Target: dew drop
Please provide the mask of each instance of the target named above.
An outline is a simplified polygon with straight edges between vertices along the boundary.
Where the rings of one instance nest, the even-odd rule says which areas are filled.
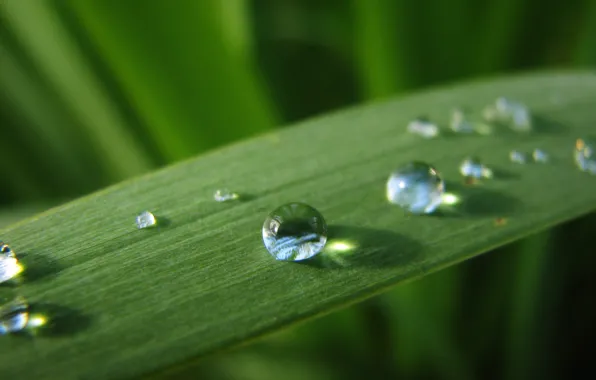
[[[11,301],[0,306],[0,335],[22,331],[27,326],[29,318],[29,305],[23,297],[16,297]]]
[[[215,191],[214,196],[214,200],[218,202],[223,202],[235,200],[239,198],[239,195],[227,189],[219,189]]]
[[[550,158],[547,152],[543,150],[539,149],[535,149],[532,154],[532,156],[535,162],[540,163],[546,163],[548,162]]]
[[[479,159],[473,157],[469,157],[462,162],[460,166],[460,172],[464,177],[477,179],[486,178],[493,178],[493,171],[489,168],[482,164]]]
[[[298,261],[308,259],[316,255],[321,252],[325,245],[327,240],[327,225],[321,213],[314,208],[306,204],[297,202],[283,205],[277,208],[268,215],[263,225],[262,232],[264,244],[270,254],[278,260],[293,261]]]
[[[408,124],[407,129],[409,133],[415,134],[421,136],[425,138],[432,138],[438,136],[439,132],[439,129],[437,125],[425,119],[421,118],[418,118],[413,120]]]
[[[581,139],[577,139],[574,152],[574,157],[577,167],[581,170],[592,174],[596,174],[596,144],[590,140],[579,138]]]
[[[527,161],[526,155],[522,152],[514,150],[510,152],[509,156],[511,161],[515,163],[521,164],[525,164]]]
[[[519,102],[513,101],[504,97],[498,97],[493,105],[490,105],[485,108],[483,112],[484,117],[487,121],[494,122],[503,122],[510,123],[510,127],[517,132],[530,132],[532,129],[532,116],[527,106]]]
[[[4,282],[8,281],[12,279],[22,272],[23,268],[19,263],[14,253],[9,246],[1,242],[0,243],[0,284]]]
[[[145,211],[141,213],[136,217],[136,223],[138,228],[141,229],[149,228],[157,225],[157,221],[155,217],[152,213],[148,211]]]
[[[450,127],[454,132],[459,133],[473,133],[474,129],[473,125],[467,119],[462,109],[457,108],[452,111],[450,123]]]
[[[391,173],[386,185],[386,196],[389,202],[398,205],[408,211],[415,214],[425,214],[432,213],[442,202],[442,196],[445,191],[445,186],[442,179],[437,172],[431,165],[421,162],[415,161],[407,164]]]

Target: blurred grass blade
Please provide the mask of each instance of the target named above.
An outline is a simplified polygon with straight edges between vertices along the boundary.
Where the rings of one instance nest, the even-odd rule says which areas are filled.
[[[473,33],[480,33],[479,43],[477,53],[475,57],[470,57],[476,62],[475,67],[478,72],[493,72],[507,68],[512,64],[510,54],[513,52],[518,29],[521,25],[519,21],[524,13],[524,8],[527,2],[516,0],[500,0],[498,1],[491,1],[484,9],[483,23],[478,24],[480,30]]]
[[[578,45],[576,49],[576,56],[575,60],[578,64],[592,67],[596,66],[596,1],[589,1],[586,5],[586,11],[583,16],[585,21],[580,25],[580,34],[578,40]]]
[[[45,182],[37,187],[47,195],[54,194],[59,189],[68,194],[78,194],[109,184],[98,170],[100,166],[91,162],[88,142],[80,136],[72,119],[67,116],[56,100],[55,96],[33,77],[7,48],[2,48],[2,70],[0,70],[0,80],[3,90],[0,96],[6,109],[15,120],[23,121],[12,132],[21,136],[21,150],[5,156],[2,163],[8,167],[17,167],[33,157],[37,163],[35,170],[38,177],[44,177],[39,172],[47,173]],[[9,175],[10,169],[6,168],[3,172],[12,179],[5,186],[12,187],[17,179],[15,174]],[[11,139],[11,148],[17,143],[16,139]]]
[[[360,74],[365,99],[370,98],[382,98],[403,90],[408,87],[408,80],[407,59],[403,56],[408,53],[405,44],[407,40],[398,33],[397,42],[394,37],[402,25],[406,15],[403,9],[404,2],[400,1],[368,0],[369,1],[351,0],[352,16],[354,20],[354,51],[356,66]]]
[[[539,360],[544,344],[544,338],[542,334],[538,334],[540,323],[544,317],[539,307],[543,294],[539,291],[544,288],[549,280],[546,275],[550,255],[549,242],[550,232],[542,232],[521,241],[517,250],[517,258],[514,269],[513,280],[514,293],[511,298],[511,305],[507,310],[511,310],[506,359],[507,363],[504,379],[521,380],[533,377],[544,378],[548,364]]]
[[[76,0],[67,2],[69,8],[81,20],[84,30],[97,47],[136,112],[157,144],[161,154],[169,161],[185,158],[200,151],[272,128],[275,123],[274,111],[253,70],[242,55],[243,43],[226,31],[213,15],[230,18],[229,14],[223,14],[218,0],[189,1],[172,4],[168,2],[136,0],[122,1],[100,1]],[[235,14],[234,19],[241,23],[241,15]],[[161,28],[153,27],[158,19]],[[176,127],[176,133],[171,132],[172,125]]]
[[[18,289],[34,305],[59,305],[72,312],[66,323],[58,318],[44,334],[62,336],[55,340],[40,334],[34,341],[11,335],[0,341],[0,365],[6,378],[122,378],[146,374],[184,363],[384,291],[395,284],[417,278],[596,209],[595,177],[575,169],[571,153],[576,137],[590,133],[596,120],[596,77],[591,73],[556,72],[513,77],[449,87],[317,118],[279,132],[277,138],[259,137],[121,184],[2,230],[1,235],[15,250],[49,262],[43,281],[27,281]],[[338,241],[353,247],[349,251],[335,252],[330,249],[306,264],[275,262],[263,247],[259,228],[269,210],[287,201],[304,201],[319,209],[330,224],[328,245]],[[525,136],[502,130],[487,136],[449,136],[427,141],[405,133],[405,124],[423,112],[443,126],[454,103],[477,111],[502,94],[525,103],[536,114],[536,133]],[[450,189],[463,200],[454,215],[412,217],[387,204],[383,196],[386,177],[398,164],[412,160],[422,160],[437,164]],[[498,173],[496,178],[474,188],[461,185],[458,166],[463,156],[479,154]],[[507,156],[511,149],[530,151],[539,146],[554,158],[548,165],[513,165]],[[133,219],[142,209],[152,210],[163,223],[158,229],[137,231]],[[243,201],[222,204],[212,201],[213,190],[224,185],[246,196]],[[495,224],[495,218],[507,218],[507,223]],[[552,95],[557,94],[562,101],[553,104]]]
[[[98,80],[88,68],[84,58],[62,26],[51,7],[52,2],[10,1],[0,2],[0,10],[8,26],[12,30],[34,61],[36,67],[56,89],[60,97],[69,104],[80,125],[96,144],[96,149],[107,172],[111,174],[112,181],[119,180],[146,171],[150,166],[145,152],[127,131],[126,126],[105,94]]]

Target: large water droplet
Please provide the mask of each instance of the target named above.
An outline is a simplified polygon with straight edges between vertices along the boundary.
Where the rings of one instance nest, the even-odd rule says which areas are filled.
[[[465,177],[478,179],[485,178],[493,178],[493,171],[489,168],[482,164],[479,159],[473,157],[469,157],[462,162],[460,166],[460,173]]]
[[[155,215],[148,211],[145,211],[141,213],[136,217],[136,223],[138,228],[141,229],[148,228],[154,226],[156,226],[157,222]]]
[[[439,133],[439,129],[437,125],[423,118],[418,118],[413,120],[408,124],[407,128],[408,132],[421,136],[425,138],[431,138],[436,137]]]
[[[29,318],[28,304],[24,298],[21,297],[17,297],[6,304],[0,306],[0,335],[17,332],[23,330],[27,325]]]
[[[442,195],[445,190],[444,182],[436,171],[431,165],[421,162],[411,162],[398,169],[391,173],[386,185],[386,195],[389,202],[398,205],[410,212],[416,214],[426,214],[431,213],[442,203]]]
[[[309,205],[302,203],[289,203],[279,207],[269,214],[263,225],[262,232],[264,244],[270,254],[274,256],[277,260],[298,261],[310,258],[321,252],[325,245],[327,240],[327,225],[321,213]]]
[[[214,200],[218,202],[224,202],[238,199],[239,195],[227,189],[218,189],[214,194]]]
[[[22,272],[23,268],[18,262],[16,256],[9,246],[1,242],[0,243],[0,284],[4,282],[12,279]]]

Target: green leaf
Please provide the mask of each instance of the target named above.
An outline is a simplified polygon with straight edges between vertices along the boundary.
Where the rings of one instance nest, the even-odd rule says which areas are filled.
[[[19,253],[26,253],[30,261],[27,270],[38,275],[28,277],[18,290],[40,312],[48,309],[50,322],[33,340],[11,335],[0,340],[0,365],[6,378],[121,378],[153,373],[176,365],[184,366],[192,360],[374,295],[402,282],[409,281],[596,209],[596,177],[575,169],[571,153],[576,138],[592,132],[596,117],[596,76],[589,72],[553,72],[459,85],[356,108],[310,120],[275,134],[258,137],[110,188],[12,226],[0,234]],[[329,248],[337,241],[354,245],[351,251],[340,253],[328,250],[307,264],[276,262],[264,249],[259,228],[270,210],[288,201],[304,201],[321,210],[330,225]],[[445,136],[428,141],[404,132],[407,121],[423,113],[445,126],[452,106],[465,106],[476,112],[501,94],[523,102],[535,112],[537,132],[529,135],[516,134],[504,128],[489,136]],[[448,190],[458,194],[462,202],[455,212],[432,216],[409,216],[384,200],[384,184],[390,170],[410,160],[423,160],[434,164],[447,180]],[[457,164],[467,155],[480,155],[497,173],[496,178],[475,187],[462,186]],[[509,162],[508,153],[513,149],[528,151],[539,147],[552,155],[552,163],[519,165]],[[135,230],[134,217],[145,208],[153,211],[164,224],[155,230]],[[242,202],[214,203],[212,191],[225,186],[246,195]],[[495,223],[495,218],[504,218],[505,223]]]

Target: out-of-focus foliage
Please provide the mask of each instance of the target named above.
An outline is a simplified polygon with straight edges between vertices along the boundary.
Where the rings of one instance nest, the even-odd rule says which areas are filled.
[[[92,191],[149,170],[292,121],[340,107],[440,83],[510,71],[557,67],[593,67],[596,63],[596,0],[511,0],[321,0],[5,0],[0,3],[0,129],[2,144],[0,205],[13,208],[31,202],[51,204]],[[267,379],[292,369],[308,378],[339,378],[406,374],[418,378],[440,377],[525,378],[540,372],[542,378],[562,376],[587,361],[581,348],[593,344],[595,310],[585,289],[594,290],[594,259],[587,255],[590,244],[580,235],[595,228],[593,217],[573,223],[420,282],[405,286],[356,308],[323,319],[202,367],[206,376]]]

